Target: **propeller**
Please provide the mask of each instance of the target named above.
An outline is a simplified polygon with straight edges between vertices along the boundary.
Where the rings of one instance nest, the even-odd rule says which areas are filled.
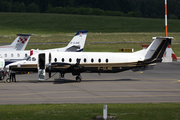
[[[77,57],[76,62],[77,62],[76,65],[79,65],[81,60],[82,59],[78,59]]]
[[[51,53],[49,53],[49,67],[48,65],[49,73],[49,78],[51,78]]]

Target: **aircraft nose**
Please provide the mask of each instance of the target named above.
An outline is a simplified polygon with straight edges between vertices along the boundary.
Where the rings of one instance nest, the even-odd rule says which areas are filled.
[[[5,68],[8,69],[9,69],[9,65],[6,65]]]

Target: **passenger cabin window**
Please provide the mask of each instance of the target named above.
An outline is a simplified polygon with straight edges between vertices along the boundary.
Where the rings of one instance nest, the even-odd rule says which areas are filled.
[[[88,62],[87,61],[85,57],[84,59],[84,63]]]
[[[27,57],[27,54],[25,54],[25,57]]]
[[[7,57],[7,54],[5,54],[5,57]]]
[[[72,62],[72,60],[73,59],[69,58],[69,62]]]
[[[13,57],[13,54],[11,54],[11,57]]]
[[[94,61],[93,57],[91,60],[92,64]]]
[[[18,52],[17,56],[20,57],[20,54]]]
[[[62,58],[62,62],[66,61],[64,60],[66,59]]]
[[[106,63],[108,63],[108,59],[106,59]]]
[[[99,64],[101,61],[100,57],[98,60]]]
[[[57,62],[57,58],[55,58],[54,61]]]

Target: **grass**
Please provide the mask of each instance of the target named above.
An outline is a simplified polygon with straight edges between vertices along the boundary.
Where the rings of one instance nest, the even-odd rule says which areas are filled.
[[[125,17],[103,16],[92,16],[76,15],[54,14],[31,13],[0,13],[0,34],[10,34],[23,33],[44,34],[50,34],[69,33],[73,33],[79,30],[88,30],[89,32],[96,33],[111,33],[130,32],[164,32],[164,19],[159,19],[139,18]],[[173,32],[180,32],[180,21],[178,20],[168,20],[168,31]]]
[[[17,120],[15,119],[39,120],[44,119],[42,120],[47,120],[51,119],[51,120],[55,119],[68,120],[91,120],[95,118],[97,116],[101,116],[103,113],[103,105],[105,104],[41,104],[35,105],[31,104],[33,105],[0,105],[0,119],[3,120]],[[115,116],[120,120],[145,120],[143,119],[150,120],[176,120],[180,119],[180,104],[178,103],[165,103],[149,104],[151,103],[145,104],[146,103],[142,104],[107,104],[108,108],[108,115]]]
[[[164,36],[164,32],[157,32],[148,33],[144,32],[132,33],[94,33],[88,32],[87,37],[86,43],[87,42],[103,42],[120,41],[125,41],[123,42],[129,41],[133,42],[134,41],[152,41],[151,37]],[[68,33],[50,34],[38,34],[31,36],[29,43],[34,42],[40,42],[44,43],[49,42],[69,42],[73,37],[76,33],[77,31],[72,32],[74,33]],[[10,43],[18,36],[15,34],[11,35],[4,35],[0,37],[0,43]],[[174,37],[173,41],[180,40],[180,33],[169,33],[168,36],[173,37]]]

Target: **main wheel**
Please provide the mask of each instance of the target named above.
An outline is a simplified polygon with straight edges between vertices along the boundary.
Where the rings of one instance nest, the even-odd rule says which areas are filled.
[[[78,76],[77,75],[76,80],[78,83],[81,82],[81,76]]]

